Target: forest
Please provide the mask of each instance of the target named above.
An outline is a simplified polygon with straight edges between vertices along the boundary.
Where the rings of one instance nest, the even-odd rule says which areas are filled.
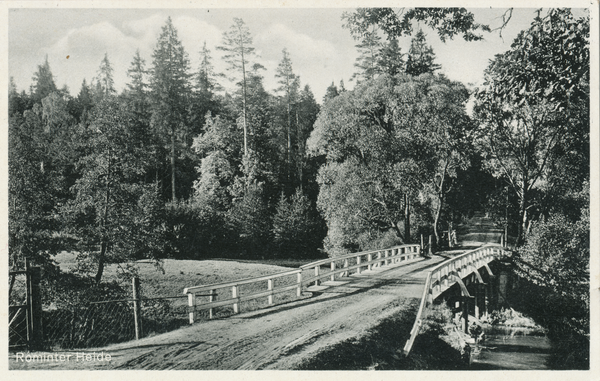
[[[76,96],[55,83],[49,60],[41,57],[29,91],[19,92],[12,78],[9,92],[9,265],[18,269],[26,258],[43,269],[48,280],[63,277],[53,258],[60,251],[78,252],[79,275],[100,286],[107,263],[131,264],[138,260],[230,258],[234,259],[315,258],[418,241],[421,235],[433,235],[435,244],[442,245],[442,234],[480,210],[487,213],[512,237],[515,267],[559,307],[563,299],[582,308],[572,330],[589,334],[589,93],[589,17],[575,18],[569,9],[539,10],[531,26],[520,33],[509,50],[494,57],[485,72],[485,84],[474,91],[444,76],[422,29],[414,30],[415,20],[434,29],[441,40],[456,38],[474,42],[493,30],[477,23],[467,10],[450,8],[412,8],[401,13],[387,8],[363,8],[344,14],[344,26],[356,41],[354,88],[347,91],[343,82],[326,84],[326,96],[319,101],[295,73],[289,53],[284,46],[276,73],[267,73],[255,52],[252,33],[242,19],[236,18],[214,52],[204,47],[184,47],[170,18],[166,20],[149,61],[134,52],[129,68],[113,68],[108,51],[89,83],[84,79]],[[127,88],[117,94],[113,78],[114,70],[127,70]],[[279,87],[271,94],[262,84],[266,75],[276,77]],[[404,53],[397,42],[402,36],[411,36],[410,48]],[[217,58],[228,64],[226,73],[217,73],[213,65]],[[200,67],[190,67],[190,51],[199,51]],[[235,85],[235,92],[223,90],[225,80]]]

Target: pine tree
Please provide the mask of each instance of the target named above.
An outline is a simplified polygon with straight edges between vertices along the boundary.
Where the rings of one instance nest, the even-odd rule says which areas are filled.
[[[323,235],[323,230],[316,210],[307,196],[298,188],[289,201],[282,193],[278,203],[273,221],[273,240],[277,248],[280,255],[288,257],[293,256],[302,258],[314,253],[320,245]]]
[[[177,31],[173,25],[170,16],[163,27],[153,54],[153,67],[151,72],[150,93],[152,109],[152,117],[151,122],[158,133],[169,136],[171,180],[171,197],[173,201],[177,200],[176,189],[176,140],[186,140],[186,110],[189,100],[190,93],[189,74],[189,59],[177,35]]]
[[[379,73],[378,63],[380,59],[381,39],[377,33],[377,29],[373,26],[372,30],[364,34],[362,39],[359,44],[355,45],[359,53],[354,66],[359,70],[354,73],[350,80],[356,79],[358,83],[372,79]]]
[[[214,113],[218,113],[219,109],[219,104],[215,96],[215,91],[221,90],[221,87],[217,81],[218,74],[215,73],[211,55],[205,41],[199,53],[200,55],[200,64],[197,72],[194,76],[194,100],[192,103],[190,111],[190,123],[194,135],[201,134],[205,126],[205,117],[208,112]]]
[[[46,54],[44,63],[42,65],[38,65],[38,71],[33,75],[32,96],[34,102],[39,102],[49,94],[58,90],[54,81],[53,74],[52,74],[48,60],[48,56]]]
[[[242,19],[238,18],[234,18],[234,22],[229,31],[223,33],[223,45],[216,48],[225,52],[223,58],[229,65],[229,70],[235,73],[232,79],[239,80],[242,92],[242,119],[244,135],[244,153],[248,154],[248,130],[247,121],[248,117],[247,110],[247,71],[250,64],[250,59],[254,54],[254,48],[252,45],[252,38],[248,28]]]
[[[406,73],[415,76],[425,73],[433,73],[441,68],[441,65],[435,63],[435,55],[431,46],[426,45],[426,34],[421,30],[419,30],[416,35],[411,41],[411,46],[408,53],[408,59],[406,65]]]
[[[96,83],[96,95],[99,100],[110,95],[114,95],[116,91],[114,87],[113,70],[112,66],[109,61],[107,53],[105,53],[103,60],[102,60],[95,79]]]
[[[80,123],[88,124],[89,119],[89,115],[94,105],[93,95],[91,89],[88,85],[84,78],[79,93],[76,99],[77,106],[75,116]]]
[[[207,48],[205,40],[202,48],[200,52],[200,65],[199,70],[197,76],[197,84],[196,84],[198,92],[202,94],[210,94],[210,98],[214,92],[220,90],[221,87],[217,81],[216,77],[223,76],[215,73],[214,68],[212,61],[211,51]]]
[[[142,115],[146,113],[148,108],[147,92],[148,85],[146,81],[147,71],[145,68],[145,60],[141,58],[139,49],[137,49],[130,67],[127,71],[127,74],[129,78],[129,82],[127,84],[127,97],[130,101],[134,111],[138,114]]]
[[[286,161],[287,183],[288,187],[290,187],[292,183],[291,175],[292,159],[292,106],[298,102],[299,79],[293,72],[292,64],[287,49],[284,48],[282,52],[283,53],[283,57],[278,66],[276,76],[279,86],[276,91],[283,95],[287,111],[287,132]]]
[[[398,40],[394,38],[390,40],[385,44],[381,47],[378,62],[377,64],[379,72],[388,74],[392,76],[405,72],[406,68],[406,63],[403,59],[404,55],[401,51],[401,49],[398,43]]]

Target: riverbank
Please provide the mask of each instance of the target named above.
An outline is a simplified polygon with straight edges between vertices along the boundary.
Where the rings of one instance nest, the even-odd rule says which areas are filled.
[[[403,347],[409,337],[420,300],[415,298],[408,304],[407,308],[392,315],[382,320],[378,325],[361,335],[325,349],[312,358],[302,363],[296,370],[468,370],[468,364],[461,354],[458,337],[451,325],[451,314],[449,309],[442,307],[436,307],[428,312],[420,333],[417,337],[408,356],[404,356]]]

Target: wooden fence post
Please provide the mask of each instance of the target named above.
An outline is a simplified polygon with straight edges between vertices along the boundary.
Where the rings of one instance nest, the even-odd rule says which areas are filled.
[[[297,275],[297,285],[298,283],[297,292],[297,297],[303,296],[302,295],[302,272],[299,272]]]
[[[142,332],[141,321],[141,307],[139,298],[140,294],[139,291],[140,283],[138,277],[133,277],[132,281],[133,295],[134,324],[135,328],[135,336],[136,340],[140,339],[142,335],[141,330]]]
[[[433,254],[432,245],[432,235],[429,235],[428,252],[429,255],[432,255]]]
[[[41,294],[40,291],[41,269],[40,267],[29,267],[27,274],[27,281],[29,284],[29,295],[30,299],[28,300],[30,316],[31,335],[29,345],[30,348],[36,350],[41,349],[43,342],[42,308]]]
[[[267,281],[268,285],[268,291],[272,291],[273,289],[273,281],[272,279],[268,279]],[[268,304],[271,305],[273,304],[273,295],[271,294],[269,295],[268,296]]]
[[[334,272],[336,269],[336,265],[335,261],[332,261],[330,266],[331,268],[331,272]],[[332,274],[330,277],[331,282],[332,281],[335,281],[335,274]]]

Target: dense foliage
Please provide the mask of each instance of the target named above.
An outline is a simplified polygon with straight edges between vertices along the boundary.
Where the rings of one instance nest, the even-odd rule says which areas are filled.
[[[468,146],[466,138],[472,126],[464,107],[469,94],[462,85],[428,73],[417,77],[401,74],[395,77],[383,75],[329,101],[319,116],[308,144],[313,155],[325,155],[327,163],[320,169],[318,180],[320,187],[318,205],[329,227],[325,248],[331,255],[365,248],[372,242],[393,231],[398,242],[411,242],[410,219],[416,221],[420,231],[430,226],[437,233],[440,213],[444,206],[448,185],[456,175],[457,168],[467,165]]]
[[[252,36],[242,20],[236,19],[230,31],[223,35],[223,59],[230,64],[235,91],[228,94],[218,81],[225,76],[214,71],[211,55],[205,44],[196,48],[200,55],[200,68],[192,73],[188,55],[169,17],[162,29],[155,46],[150,68],[137,50],[127,71],[129,82],[121,94],[116,93],[109,54],[105,54],[94,77],[89,82],[84,79],[77,97],[57,88],[47,57],[34,74],[30,92],[18,93],[13,81],[9,90],[10,266],[21,267],[25,258],[54,272],[53,256],[63,250],[78,251],[79,273],[101,284],[106,264],[128,262],[139,259],[220,257],[224,256],[267,257],[276,255],[317,256],[324,233],[322,220],[316,210],[316,161],[306,155],[306,141],[320,110],[309,86],[301,87],[300,78],[293,73],[293,62],[285,49],[276,76],[281,86],[273,95],[263,87],[262,66],[253,57]]]

